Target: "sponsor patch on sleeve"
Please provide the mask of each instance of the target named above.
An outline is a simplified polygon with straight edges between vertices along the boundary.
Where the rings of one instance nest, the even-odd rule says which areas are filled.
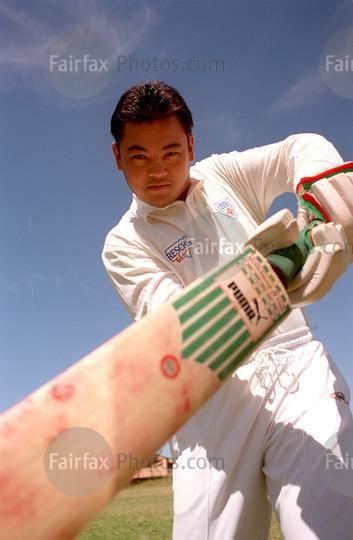
[[[227,197],[218,201],[213,205],[215,210],[226,215],[235,219],[237,218],[237,214],[233,204],[229,197]]]

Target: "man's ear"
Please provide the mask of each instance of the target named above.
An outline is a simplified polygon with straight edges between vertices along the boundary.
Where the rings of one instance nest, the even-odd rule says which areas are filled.
[[[117,167],[120,170],[122,170],[121,154],[120,153],[118,144],[114,141],[112,144],[112,150],[116,161]]]
[[[188,143],[189,157],[190,161],[193,161],[195,159],[194,156],[194,135],[192,134],[191,133],[188,137]]]

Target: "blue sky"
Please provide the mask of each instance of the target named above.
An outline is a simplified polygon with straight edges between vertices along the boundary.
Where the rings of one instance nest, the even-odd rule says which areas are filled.
[[[278,0],[186,1],[154,0],[149,2],[136,0],[112,1],[0,0],[0,132],[1,136],[0,231],[1,258],[0,273],[0,411],[16,402],[130,323],[130,319],[113,290],[100,259],[106,233],[128,208],[131,197],[123,177],[116,171],[111,153],[110,116],[121,93],[133,83],[147,79],[162,79],[178,88],[187,101],[194,115],[197,161],[212,153],[244,149],[277,141],[297,132],[319,132],[334,143],[346,161],[353,160],[352,128],[353,120],[352,100],[328,88],[320,77],[319,66],[322,50],[330,38],[342,30],[353,31],[353,2],[324,0]],[[307,310],[315,335],[322,340],[353,388],[352,267],[326,298]],[[102,81],[55,78],[48,71],[47,51],[71,46],[78,48],[86,36],[91,40],[92,50],[108,51],[111,58],[120,59],[120,64],[110,64],[109,75]],[[276,201],[273,210],[289,205],[294,210],[293,197],[286,196]],[[209,60],[221,60],[218,70],[207,67]],[[199,60],[199,70],[187,68],[189,60]]]

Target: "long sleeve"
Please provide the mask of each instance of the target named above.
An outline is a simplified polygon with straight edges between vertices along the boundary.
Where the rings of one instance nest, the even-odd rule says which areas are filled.
[[[260,147],[256,147],[242,152],[232,152],[213,156],[215,165],[226,182],[232,187],[255,218],[258,223],[264,220],[271,205],[276,197],[286,192],[294,191],[297,184],[302,177],[312,175],[343,162],[341,157],[333,145],[321,135],[309,133],[303,134],[291,135],[283,141]]]
[[[139,320],[145,315],[153,311],[172,296],[182,290],[183,286],[163,262],[130,240],[117,239],[114,235],[106,240],[102,254],[102,259],[112,284],[131,315],[135,320]]]

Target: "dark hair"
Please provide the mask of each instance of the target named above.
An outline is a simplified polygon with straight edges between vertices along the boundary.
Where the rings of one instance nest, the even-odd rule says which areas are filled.
[[[161,81],[148,81],[131,86],[120,98],[111,119],[111,133],[118,144],[121,137],[122,129],[124,124],[131,121],[140,122],[146,122],[167,117],[172,115],[176,115],[181,123],[187,135],[192,134],[193,123],[192,114],[183,98],[176,89]]]

